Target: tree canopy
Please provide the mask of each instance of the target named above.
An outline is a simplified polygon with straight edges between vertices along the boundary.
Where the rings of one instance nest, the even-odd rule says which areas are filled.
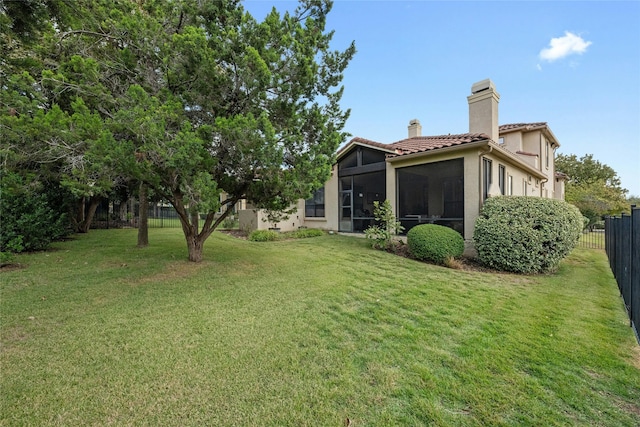
[[[274,8],[262,23],[257,21],[235,0],[208,2],[190,0],[137,2],[132,0],[54,1],[32,0],[27,10],[5,4],[2,15],[3,39],[11,42],[5,48],[3,100],[2,127],[13,132],[1,148],[15,165],[50,165],[51,172],[79,198],[103,195],[132,178],[145,184],[156,194],[170,201],[179,215],[192,262],[201,260],[203,243],[240,198],[246,198],[259,208],[284,209],[297,199],[308,196],[327,180],[335,151],[347,136],[342,130],[349,113],[340,107],[342,74],[356,51],[352,42],[343,52],[330,49],[333,32],[326,30],[326,18],[333,4],[328,0],[302,0],[294,12],[281,14]],[[220,206],[220,192],[228,194],[224,206]]]
[[[592,154],[587,154],[579,158],[575,155],[560,155],[556,157],[555,164],[557,170],[568,175],[568,179],[565,191],[565,200],[577,206],[584,217],[589,218],[589,226],[599,221],[605,215],[615,215],[628,210],[628,205],[625,197],[627,190],[621,187],[621,182],[615,171],[609,166],[594,159]]]

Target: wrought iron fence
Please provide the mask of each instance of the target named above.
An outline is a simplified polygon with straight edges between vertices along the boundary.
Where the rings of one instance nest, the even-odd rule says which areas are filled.
[[[121,202],[105,201],[97,207],[92,223],[92,228],[120,228],[137,227],[139,219],[139,204],[134,201]],[[149,204],[148,217],[148,224],[149,228],[180,228],[181,224],[176,211],[170,204],[159,202]]]
[[[634,205],[631,210],[631,214],[623,214],[619,217],[605,217],[605,241],[606,251],[611,269],[615,277],[629,317],[631,325],[640,344],[640,209]]]
[[[134,228],[138,227],[139,221],[139,205],[137,201],[131,200],[124,202],[117,202],[105,200],[97,208],[92,221],[91,228]],[[148,228],[181,228],[181,224],[177,212],[172,205],[161,201],[162,202],[150,203],[148,209]],[[238,228],[237,216],[233,210],[233,214],[228,217],[222,222],[221,227],[231,229]]]
[[[605,249],[605,237],[606,233],[605,229],[593,229],[585,228],[583,232],[578,241],[578,246],[580,247],[594,249]]]

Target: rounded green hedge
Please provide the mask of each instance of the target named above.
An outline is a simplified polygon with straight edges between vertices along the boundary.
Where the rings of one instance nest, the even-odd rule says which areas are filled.
[[[487,266],[501,270],[519,273],[538,273],[554,270],[559,263],[575,246],[582,230],[583,218],[578,209],[565,201],[533,197],[498,196],[487,199],[475,224],[474,240],[479,260]]]
[[[248,235],[248,240],[258,242],[275,241],[280,238],[280,234],[273,230],[255,230]]]
[[[407,244],[412,255],[417,259],[430,261],[440,264],[444,263],[447,258],[453,258],[460,257],[464,250],[464,240],[460,234],[453,229],[439,225],[431,224],[423,224],[411,228],[407,234]]]
[[[325,234],[323,230],[310,228],[308,229],[300,229],[293,232],[292,231],[291,237],[300,239],[305,238],[317,237],[322,236]]]

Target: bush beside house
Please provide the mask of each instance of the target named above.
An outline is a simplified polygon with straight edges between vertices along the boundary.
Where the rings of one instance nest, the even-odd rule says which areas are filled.
[[[460,257],[463,253],[464,249],[464,240],[460,234],[454,230],[444,226],[432,224],[423,224],[413,227],[407,234],[407,242],[410,252],[416,259],[430,261],[439,264],[444,264],[447,259]]]
[[[582,229],[583,219],[578,209],[566,202],[559,200],[531,197],[494,197],[486,200],[475,225],[474,240],[479,260],[489,267],[516,273],[538,273],[554,270],[562,259],[575,247]]]

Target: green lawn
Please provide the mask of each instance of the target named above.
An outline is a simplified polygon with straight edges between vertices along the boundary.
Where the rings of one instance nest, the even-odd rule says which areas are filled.
[[[602,250],[577,249],[555,275],[521,276],[458,271],[424,264],[369,249],[364,239],[336,236],[265,243],[248,242],[215,232],[205,246],[205,262],[195,265],[186,261],[186,247],[180,229],[151,229],[149,249],[135,249],[136,230],[96,230],[55,246],[54,251],[17,256],[24,269],[1,273],[0,426],[126,426],[343,426],[348,416],[354,426],[432,425],[437,426],[640,426],[640,354]]]

